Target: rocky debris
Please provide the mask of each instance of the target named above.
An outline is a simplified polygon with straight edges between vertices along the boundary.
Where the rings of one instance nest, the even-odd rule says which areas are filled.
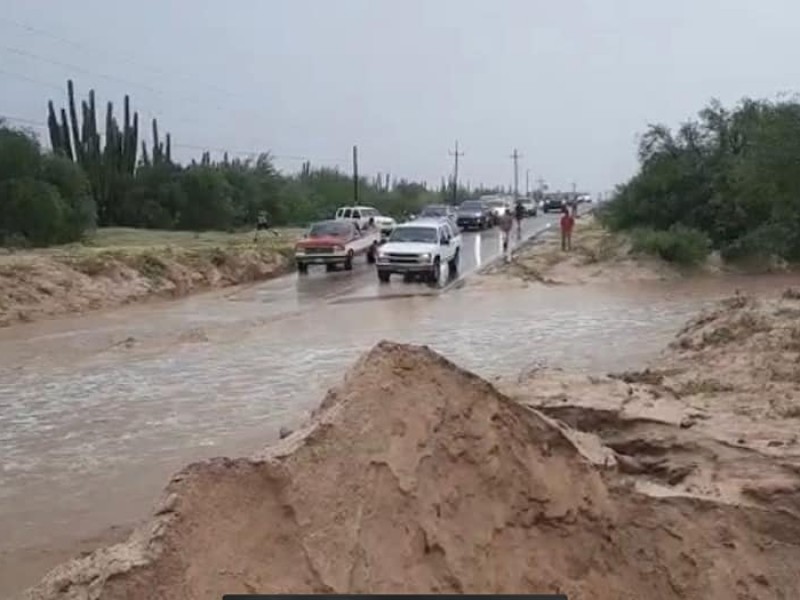
[[[172,479],[152,520],[125,542],[58,567],[25,596],[30,599],[209,599],[232,593],[567,593],[571,600],[793,598],[800,592],[800,519],[791,512],[657,493],[655,484],[645,493],[625,473],[656,473],[665,486],[697,476],[689,446],[698,444],[697,425],[689,430],[640,418],[624,420],[610,406],[591,415],[552,410],[550,417],[508,398],[489,383],[461,369],[429,349],[383,342],[362,358],[303,427],[260,455],[236,460],[218,459],[192,465]],[[661,445],[641,446],[637,429],[660,427]],[[791,487],[776,485],[749,494],[786,498]],[[593,384],[626,391],[629,384],[610,379]],[[664,451],[678,444],[688,453],[671,457]],[[607,463],[603,455],[620,457],[619,466]],[[634,402],[644,394],[635,386]],[[562,408],[560,400],[544,406]],[[596,432],[576,431],[591,425]]]

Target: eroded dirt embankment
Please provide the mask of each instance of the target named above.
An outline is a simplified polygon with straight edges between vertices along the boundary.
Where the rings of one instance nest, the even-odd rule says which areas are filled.
[[[656,494],[680,494],[769,510],[782,509],[800,517],[800,294],[789,289],[781,298],[757,299],[736,295],[693,319],[678,334],[673,343],[648,370],[597,377],[564,373],[553,369],[533,370],[514,382],[506,382],[501,386],[507,394],[585,433],[594,444],[612,449],[619,466],[638,486]]]
[[[267,279],[287,272],[291,266],[285,253],[270,245],[251,244],[244,246],[226,246],[194,249],[172,248],[132,252],[112,251],[59,256],[38,255],[0,256],[0,327],[55,316],[83,313],[88,311],[119,306],[154,298],[174,298],[205,290]]]
[[[664,357],[660,370],[590,380],[558,373],[530,373],[505,388],[517,401],[424,347],[381,343],[356,364],[339,388],[331,391],[308,424],[259,457],[196,463],[175,476],[152,520],[123,544],[104,549],[53,570],[27,597],[31,599],[218,598],[224,593],[328,593],[565,592],[573,600],[705,598],[711,600],[796,598],[800,592],[800,519],[796,443],[785,424],[791,413],[755,393],[775,384],[786,394],[798,384],[765,365],[788,369],[798,357],[786,318],[800,303],[788,297],[770,309],[740,299],[691,323]],[[711,365],[721,368],[720,385],[741,387],[741,404],[729,405],[724,392],[709,383]],[[786,353],[786,361],[775,364],[773,353]],[[761,359],[745,358],[747,347]]]
[[[515,253],[510,263],[500,263],[485,272],[485,276],[472,280],[471,285],[483,287],[504,287],[515,284],[524,286],[535,283],[548,285],[571,284],[616,283],[635,281],[667,281],[686,276],[687,272],[656,257],[633,252],[631,241],[627,235],[609,232],[590,214],[578,217],[572,241],[572,249],[566,252],[561,249],[561,242],[557,224],[552,232],[539,238],[532,244],[526,245]],[[719,273],[721,266],[713,260],[709,260],[705,264],[690,271],[693,275],[702,274],[706,275]]]

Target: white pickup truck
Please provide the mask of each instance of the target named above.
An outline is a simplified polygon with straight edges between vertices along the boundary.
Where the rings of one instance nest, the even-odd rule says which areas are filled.
[[[306,274],[310,265],[325,265],[327,271],[333,271],[340,265],[346,270],[352,270],[354,257],[366,255],[367,263],[375,263],[377,251],[381,236],[376,228],[370,228],[362,232],[352,222],[340,220],[330,220],[316,223],[312,225],[308,233],[295,246],[295,260],[298,272],[302,274]]]
[[[388,283],[392,274],[402,274],[407,281],[416,276],[423,276],[429,283],[436,284],[440,282],[442,265],[447,264],[451,274],[457,271],[461,254],[462,238],[460,233],[447,218],[424,218],[396,226],[386,242],[379,248],[377,256],[377,271],[380,282]]]
[[[381,232],[382,238],[387,238],[396,225],[394,218],[382,215],[376,208],[365,206],[348,206],[337,209],[335,216],[335,220],[350,220],[357,224],[360,229],[363,230],[369,227],[371,223]]]

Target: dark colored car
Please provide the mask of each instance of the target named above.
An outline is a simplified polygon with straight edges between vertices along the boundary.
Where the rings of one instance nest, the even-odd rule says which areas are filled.
[[[470,229],[482,230],[492,226],[493,219],[491,209],[485,202],[478,200],[469,200],[463,202],[459,207],[457,211],[457,224],[460,228],[465,230]]]
[[[558,198],[551,197],[544,200],[543,207],[543,212],[548,213],[554,211],[558,212],[562,211],[566,204],[562,199]]]

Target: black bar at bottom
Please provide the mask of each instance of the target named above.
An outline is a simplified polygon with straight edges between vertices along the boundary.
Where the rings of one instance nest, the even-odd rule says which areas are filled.
[[[540,595],[523,594],[519,595],[497,594],[475,595],[460,595],[446,594],[442,595],[432,594],[407,595],[379,594],[330,594],[310,595],[302,594],[298,595],[282,594],[248,595],[232,595],[223,595],[223,600],[345,600],[349,598],[356,600],[489,600],[568,600],[567,596],[562,594]]]

